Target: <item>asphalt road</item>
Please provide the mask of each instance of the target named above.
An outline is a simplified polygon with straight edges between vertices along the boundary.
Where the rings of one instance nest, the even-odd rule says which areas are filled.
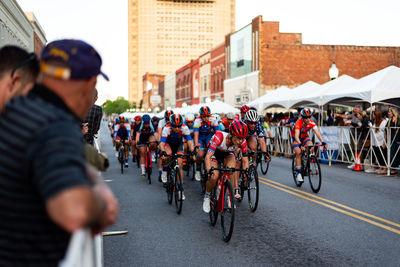
[[[107,129],[102,128],[101,141],[103,150],[110,158],[111,166],[104,176],[120,201],[121,211],[117,224],[111,227],[107,231],[128,230],[128,235],[104,236],[104,262],[107,267],[130,266],[300,266],[400,266],[400,179],[350,171],[342,166],[322,167],[323,180],[321,191],[317,194],[312,193],[307,180],[300,189],[295,187],[291,174],[291,160],[273,157],[270,169],[266,175],[260,175],[260,198],[259,207],[255,213],[251,213],[247,206],[247,197],[237,206],[234,232],[230,243],[224,243],[219,219],[215,227],[210,226],[209,216],[202,211],[202,197],[199,184],[187,178],[184,186],[186,198],[181,215],[177,215],[174,206],[168,204],[165,190],[157,180],[157,167],[153,172],[153,183],[150,185],[140,177],[140,171],[131,161],[128,169],[121,176],[118,162]]]

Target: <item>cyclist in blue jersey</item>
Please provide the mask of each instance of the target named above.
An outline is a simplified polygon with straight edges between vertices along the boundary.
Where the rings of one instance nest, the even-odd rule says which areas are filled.
[[[172,114],[169,120],[170,121],[163,129],[161,139],[160,141],[161,159],[164,167],[162,172],[161,179],[163,183],[167,183],[167,170],[165,166],[167,166],[168,162],[166,155],[179,154],[183,154],[184,151],[183,146],[183,139],[186,138],[190,151],[192,152],[194,148],[192,139],[191,138],[189,128],[183,124],[183,119],[181,115],[177,114]],[[183,169],[182,167],[183,163],[183,159],[179,157],[178,163],[180,170],[182,182],[183,184]],[[182,199],[185,199],[182,188]]]
[[[126,124],[124,120],[122,119],[119,120],[119,125],[118,129],[115,134],[116,146],[117,152],[117,157],[120,150],[121,144],[125,145],[124,146],[125,152],[125,167],[128,167],[129,147],[129,139],[130,135],[126,126]]]
[[[200,118],[197,118],[194,123],[194,141],[196,148],[199,148],[198,155],[196,162],[196,170],[195,177],[196,181],[200,181],[200,174],[201,162],[203,161],[209,142],[211,138],[215,132],[219,131],[219,127],[218,123],[215,118],[211,116],[211,111],[208,106],[204,106],[199,109]]]
[[[136,145],[138,148],[140,155],[141,176],[144,178],[146,177],[145,166],[146,143],[147,142],[152,142],[150,145],[150,150],[153,150],[152,151],[156,149],[156,140],[154,136],[155,131],[152,124],[151,125],[151,120],[150,115],[146,114],[142,116],[142,120],[138,127],[136,134]]]

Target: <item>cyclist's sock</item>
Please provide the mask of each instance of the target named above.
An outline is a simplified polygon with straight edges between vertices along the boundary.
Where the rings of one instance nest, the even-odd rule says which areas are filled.
[[[128,163],[128,159],[126,157],[125,162],[126,163]]]
[[[301,173],[301,166],[296,166],[296,171],[297,173]]]
[[[210,197],[210,193],[212,192],[207,192],[206,190],[205,194],[206,195],[204,196],[209,198]]]
[[[162,174],[163,169],[161,168],[159,168],[159,176],[163,175]]]
[[[145,172],[145,164],[141,164],[141,169],[143,175]]]

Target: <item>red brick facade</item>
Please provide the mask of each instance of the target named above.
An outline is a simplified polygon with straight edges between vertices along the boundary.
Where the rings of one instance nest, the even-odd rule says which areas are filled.
[[[191,98],[191,79],[192,81],[191,73],[192,75],[191,68],[191,63],[189,63],[176,71],[176,107],[181,107],[183,103],[185,103],[190,104]]]
[[[339,75],[346,74],[355,78],[360,78],[391,65],[400,66],[400,47],[382,47],[360,46],[336,45],[320,45],[302,44],[302,35],[299,33],[279,33],[279,22],[262,22],[262,17],[260,16],[253,20],[253,32],[255,27],[260,28],[259,37],[259,45],[260,93],[263,94],[265,89],[272,89],[284,85],[291,87],[310,81],[321,83],[329,82],[329,69],[334,62],[339,70]]]
[[[211,50],[211,78],[210,82],[211,94],[211,98],[212,100],[217,98],[219,96],[222,100],[224,97],[224,91],[223,82],[225,79],[225,43],[224,43],[219,46]]]

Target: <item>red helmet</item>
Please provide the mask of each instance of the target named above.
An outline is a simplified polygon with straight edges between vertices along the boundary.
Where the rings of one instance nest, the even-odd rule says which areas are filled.
[[[183,122],[183,119],[181,115],[179,114],[172,114],[170,117],[170,122],[173,127],[178,127],[182,126]]]
[[[165,121],[168,121],[171,115],[174,114],[173,110],[166,110],[164,114]]]
[[[251,108],[246,105],[243,105],[241,108],[241,112],[243,113],[247,113],[250,109]]]
[[[235,120],[230,124],[229,129],[231,134],[239,138],[245,138],[248,134],[248,129],[247,125],[243,122],[238,120]]]
[[[141,116],[138,115],[134,117],[134,119],[135,121],[139,121],[140,123],[141,119]]]
[[[208,106],[204,106],[200,108],[199,113],[201,117],[210,116],[211,116],[211,111],[209,107]]]

